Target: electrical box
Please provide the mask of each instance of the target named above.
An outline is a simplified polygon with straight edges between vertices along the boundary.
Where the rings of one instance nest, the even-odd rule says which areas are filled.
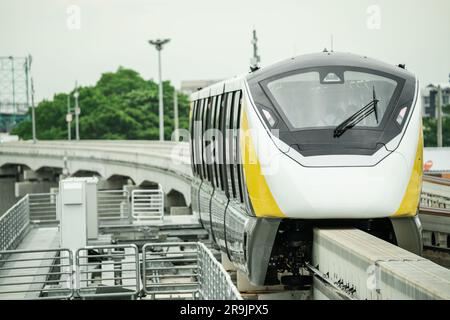
[[[60,224],[61,247],[74,250],[85,247],[89,240],[98,238],[98,224],[97,201],[97,184],[98,180],[95,178],[68,178],[60,181],[59,190],[59,199],[58,204]]]

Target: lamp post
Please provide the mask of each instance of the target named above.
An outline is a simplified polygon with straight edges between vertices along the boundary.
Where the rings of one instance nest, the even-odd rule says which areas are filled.
[[[77,83],[76,82],[76,87],[74,95],[75,101],[75,110],[74,108],[75,113],[75,117],[76,135],[76,140],[80,140],[79,131],[79,119],[80,109],[78,103],[78,99],[79,95]]]
[[[164,141],[164,120],[163,99],[162,74],[161,69],[161,52],[163,48],[163,45],[168,43],[171,39],[158,39],[156,40],[149,40],[150,44],[155,46],[156,50],[158,51],[159,77],[159,129],[160,141]]]
[[[34,85],[33,78],[31,78],[31,99],[32,117],[32,131],[33,143],[35,144],[37,139],[36,136],[36,126],[35,109],[34,96],[35,92],[34,89]]]

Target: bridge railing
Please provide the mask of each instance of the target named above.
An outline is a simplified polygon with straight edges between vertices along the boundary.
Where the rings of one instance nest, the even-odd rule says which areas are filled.
[[[30,221],[29,208],[29,197],[30,196],[26,195],[7,211],[4,215],[0,217],[0,251],[10,250],[15,249],[22,239],[26,233],[29,226]]]
[[[30,220],[34,222],[57,222],[57,216],[56,212],[57,208],[57,193],[34,193],[32,194],[28,194],[29,200],[29,208]]]
[[[128,219],[132,216],[135,220],[146,221],[162,221],[164,214],[164,194],[161,188],[156,189],[144,190],[135,189],[130,197],[130,192],[123,190],[102,190],[97,192],[97,202],[98,218],[100,221],[120,219]],[[57,193],[39,193],[35,194],[27,194],[30,220],[34,223],[51,222],[57,222]]]
[[[420,205],[421,207],[436,208],[446,209],[450,209],[450,197],[446,197],[441,195],[439,195],[432,193],[426,192],[422,192],[421,196]]]
[[[162,221],[164,216],[164,194],[162,189],[159,186],[158,189],[154,189],[138,190],[136,189],[132,191],[132,214],[133,218],[139,221]]]
[[[175,298],[182,299],[206,299],[241,300],[241,296],[230,277],[208,248],[203,243],[189,242],[179,242],[177,243],[150,243],[143,245],[141,257],[138,247],[132,244],[122,245],[89,246],[73,251],[64,248],[37,250],[12,250],[0,251],[0,285],[0,299],[84,299],[128,297],[132,299],[146,298],[161,299]]]
[[[72,280],[72,254],[70,250],[66,249],[49,249],[47,250],[16,250],[0,251],[0,299],[66,299],[71,297],[73,293]]]
[[[106,220],[126,218],[130,218],[130,203],[129,192],[125,190],[102,190],[97,192],[97,202],[98,216],[99,220]]]
[[[177,243],[168,243],[146,244],[142,250],[143,268],[143,281],[145,293],[149,294],[154,298],[163,298],[198,299],[213,300],[217,299],[224,300],[238,300],[243,299],[235,286],[230,277],[223,267],[215,258],[212,253],[203,243],[189,242],[179,242]]]
[[[213,255],[211,251],[202,243],[198,243],[199,265],[199,298],[203,300],[243,300],[235,285],[233,283],[229,275],[224,268]]]
[[[105,296],[107,297],[128,296],[132,298],[136,298],[140,291],[139,253],[138,246],[131,244],[127,245],[116,245],[94,246],[78,249],[76,252],[76,286],[77,296],[82,297],[98,297]]]

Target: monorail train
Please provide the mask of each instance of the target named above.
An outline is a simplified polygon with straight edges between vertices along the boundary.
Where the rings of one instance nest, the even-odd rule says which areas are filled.
[[[313,227],[349,227],[361,229],[416,253],[421,254],[421,227],[417,215],[421,187],[423,142],[418,79],[402,65],[394,66],[363,56],[325,51],[320,53],[300,56],[200,89],[191,95],[190,127],[193,180],[191,187],[192,208],[221,250],[235,266],[244,272],[252,284],[296,283],[294,279],[301,278],[302,269],[311,257]]]

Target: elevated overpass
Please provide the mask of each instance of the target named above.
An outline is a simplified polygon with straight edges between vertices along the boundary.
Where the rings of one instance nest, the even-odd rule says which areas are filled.
[[[34,171],[56,170],[65,175],[79,175],[86,172],[97,175],[106,180],[116,177],[131,178],[136,185],[148,183],[159,183],[167,195],[173,192],[181,193],[188,207],[190,203],[190,185],[191,173],[188,143],[179,142],[135,141],[84,140],[82,141],[40,141],[34,144],[30,141],[0,143],[0,170],[6,168],[10,165],[23,165]]]

